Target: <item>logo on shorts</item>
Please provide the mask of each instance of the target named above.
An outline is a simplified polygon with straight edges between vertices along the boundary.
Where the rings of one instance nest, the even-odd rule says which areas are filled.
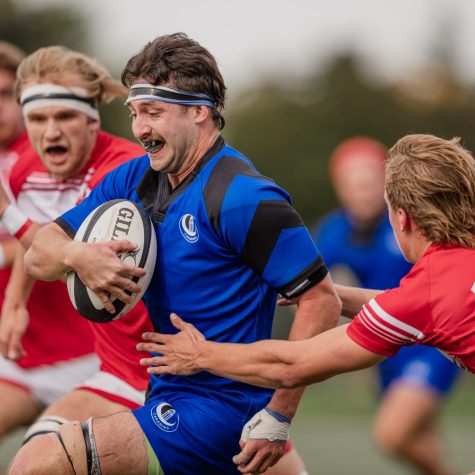
[[[179,222],[179,227],[181,232],[183,236],[188,242],[192,243],[196,242],[199,238],[199,234],[198,230],[196,226],[196,219],[191,214],[187,214],[182,216]]]
[[[179,424],[179,416],[175,409],[169,404],[165,402],[159,404],[152,407],[151,414],[153,420],[156,425],[162,430],[166,432],[174,432],[177,428]]]

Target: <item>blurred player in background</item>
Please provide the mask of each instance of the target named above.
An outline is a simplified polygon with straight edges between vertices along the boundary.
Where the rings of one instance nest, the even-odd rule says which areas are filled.
[[[90,58],[62,47],[41,48],[23,60],[18,69],[15,89],[18,111],[23,113],[29,138],[24,133],[9,150],[9,168],[1,175],[6,193],[0,193],[0,221],[24,246],[19,246],[4,306],[0,328],[0,347],[4,356],[19,363],[3,360],[0,365],[0,376],[16,386],[14,407],[0,404],[0,411],[23,415],[15,424],[30,424],[44,406],[49,406],[38,421],[26,432],[25,441],[48,432],[54,432],[64,422],[138,408],[143,404],[149,377],[137,363],[136,341],[144,331],[151,328],[147,312],[142,302],[120,321],[102,325],[93,325],[81,317],[71,304],[64,282],[36,282],[23,272],[23,256],[37,231],[85,198],[110,170],[143,153],[140,146],[100,131],[99,103],[126,94],[126,89]],[[79,375],[68,361],[85,353],[92,353],[94,348],[100,359],[100,365],[95,355],[87,357],[94,365]],[[13,74],[9,89],[13,100]],[[42,364],[38,377],[33,368]],[[32,287],[28,310],[25,306]]]
[[[343,265],[356,281],[353,285],[364,288],[385,290],[398,287],[400,281],[413,267],[406,261],[397,244],[388,216],[387,207],[384,201],[384,163],[387,158],[387,149],[378,141],[365,137],[356,137],[344,141],[334,152],[330,161],[330,175],[335,192],[342,207],[323,218],[314,231],[314,239],[317,246],[325,257],[325,261],[330,270],[343,271]],[[388,358],[377,366],[382,397],[373,430],[375,442],[384,450],[410,463],[424,474],[444,475],[452,473],[436,423],[436,418],[442,399],[452,387],[460,370],[437,350],[420,345],[402,348],[396,356]],[[347,282],[338,282],[337,272],[331,273],[334,281],[342,284]]]
[[[24,57],[24,53],[14,46],[5,42],[0,42],[0,170],[8,166],[9,149],[17,142],[24,133],[24,127],[21,109],[14,96],[13,88],[16,77],[16,70],[21,61]],[[10,270],[16,252],[17,240],[11,236],[5,228],[0,225],[0,306],[3,302],[4,294],[10,275]]]
[[[44,408],[84,380],[92,376],[98,369],[98,360],[93,351],[92,333],[88,326],[78,315],[66,321],[59,320],[53,309],[60,309],[62,304],[68,304],[67,295],[55,295],[55,290],[61,290],[64,286],[57,283],[38,282],[33,289],[30,302],[26,308],[27,295],[22,296],[21,306],[24,318],[28,320],[28,312],[32,317],[32,323],[24,337],[25,357],[17,362],[9,361],[0,357],[0,438],[17,426],[31,424]],[[24,129],[22,111],[14,95],[14,86],[17,68],[24,57],[23,53],[10,44],[0,42],[0,169],[2,176],[7,177],[10,167],[20,156],[28,160],[27,155],[36,155],[31,147]],[[0,301],[3,315],[0,325],[4,324],[7,317],[11,317],[13,310],[7,302],[14,300],[15,290],[8,282],[10,278],[10,269],[1,269],[0,274]],[[11,265],[16,252],[21,252],[21,247],[2,225],[0,228],[0,267]],[[16,269],[24,274],[22,266]]]

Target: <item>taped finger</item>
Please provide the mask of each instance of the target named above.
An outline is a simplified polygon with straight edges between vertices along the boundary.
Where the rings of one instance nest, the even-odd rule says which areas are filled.
[[[237,465],[241,465],[245,464],[251,459],[252,455],[247,455],[243,450],[241,453],[233,457],[233,462]]]

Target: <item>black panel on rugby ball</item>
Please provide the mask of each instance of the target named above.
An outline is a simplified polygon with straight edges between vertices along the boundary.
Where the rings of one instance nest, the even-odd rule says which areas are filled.
[[[98,311],[89,298],[86,285],[81,281],[76,273],[74,279],[74,293],[77,310],[84,318],[96,323],[105,323],[112,322],[127,304],[117,299],[113,303],[115,310],[114,314],[109,313],[105,308]],[[122,199],[116,199],[103,204],[99,207],[89,223],[82,240],[83,242],[87,241],[95,225],[102,215],[111,207],[120,202],[127,202],[132,203],[139,213],[144,227],[144,249],[138,267],[144,268],[149,253],[151,242],[151,236],[153,231],[151,222],[147,214],[142,207],[133,201]],[[140,277],[133,277],[132,281],[137,283]],[[131,291],[124,291],[131,296]]]

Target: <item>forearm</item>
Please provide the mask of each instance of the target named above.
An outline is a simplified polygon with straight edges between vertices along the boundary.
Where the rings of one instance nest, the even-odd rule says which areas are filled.
[[[353,319],[361,310],[363,306],[383,291],[379,290],[374,290],[352,287],[348,287],[339,285],[335,285],[335,288],[342,303],[342,308],[341,315],[345,317]]]
[[[14,238],[10,238],[1,242],[0,245],[2,246],[3,258],[3,268],[8,268],[12,267],[17,249],[19,245],[18,241]]]
[[[370,351],[351,341],[346,332],[347,325],[343,325],[325,332],[308,340],[295,342],[275,341],[262,341],[248,345],[215,343],[206,341],[198,344],[199,350],[196,355],[196,364],[202,370],[206,370],[220,376],[263,387],[274,388],[297,388],[320,382],[342,373],[359,370],[375,365],[386,358]]]
[[[57,280],[72,269],[67,263],[72,250],[71,244],[74,242],[55,224],[53,223],[38,232],[30,248],[26,253],[24,263],[26,273],[32,277],[42,280],[49,281]]]
[[[308,292],[307,298],[303,295],[302,300],[297,303],[297,310],[289,338],[290,341],[306,340],[335,327],[338,321],[341,306],[330,277],[328,274],[323,281]],[[268,406],[268,408],[284,414],[290,419],[294,417],[301,399],[305,391],[305,387],[291,390],[277,390]]]
[[[6,290],[6,294],[7,298],[12,298],[16,301],[21,301],[26,305],[33,287],[35,280],[27,275],[24,270],[23,262],[26,251],[22,246],[18,246],[16,252],[15,259],[12,268],[12,272]]]

